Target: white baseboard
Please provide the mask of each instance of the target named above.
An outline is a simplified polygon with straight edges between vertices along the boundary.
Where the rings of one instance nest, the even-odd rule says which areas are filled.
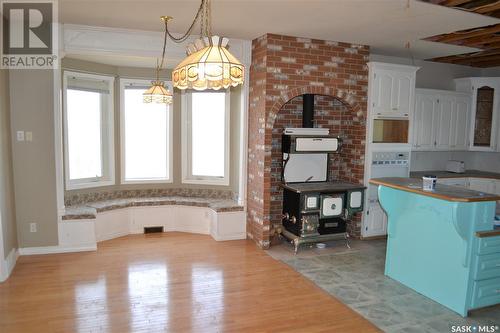
[[[211,234],[212,238],[217,241],[222,241],[239,240],[243,240],[247,238],[246,232],[242,232],[244,233],[240,233],[228,235],[224,235],[222,236]]]
[[[74,252],[97,251],[97,244],[87,244],[89,245],[84,245],[71,247],[67,246],[53,246],[37,247],[33,247],[19,248],[19,255],[37,255],[50,254],[65,253]]]
[[[16,264],[17,260],[19,256],[19,252],[18,249],[14,248],[5,259],[0,259],[0,282],[6,281],[8,277],[9,277],[13,270]]]

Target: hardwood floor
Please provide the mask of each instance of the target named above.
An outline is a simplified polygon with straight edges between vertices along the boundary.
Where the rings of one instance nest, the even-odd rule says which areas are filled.
[[[327,294],[286,265],[273,259],[249,241],[214,242],[209,236],[180,233],[128,236],[100,243],[97,252],[93,252],[21,257],[11,277],[0,286],[0,332],[187,332],[378,332],[377,328],[349,308]]]

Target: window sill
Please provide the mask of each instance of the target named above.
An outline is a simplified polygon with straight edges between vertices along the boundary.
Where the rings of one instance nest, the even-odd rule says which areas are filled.
[[[187,178],[183,179],[182,178],[182,183],[185,184],[191,184],[206,185],[225,186],[229,186],[229,179],[226,178],[222,179],[196,179]]]
[[[81,189],[94,188],[108,186],[115,185],[115,181],[109,180],[107,181],[88,182],[82,183],[66,183],[66,189],[64,190],[76,190]]]
[[[154,179],[134,180],[126,180],[122,179],[121,184],[162,184],[173,183],[173,179]]]

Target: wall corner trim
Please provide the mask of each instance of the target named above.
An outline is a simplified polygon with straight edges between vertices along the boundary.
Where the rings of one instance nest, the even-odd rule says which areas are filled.
[[[19,252],[17,248],[13,248],[5,259],[0,259],[0,283],[3,282],[8,279],[14,268],[16,264],[17,260],[19,256]]]

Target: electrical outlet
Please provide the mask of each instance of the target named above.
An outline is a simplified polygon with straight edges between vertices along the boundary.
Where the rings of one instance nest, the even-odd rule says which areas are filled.
[[[37,223],[30,223],[30,232],[32,233],[36,233],[37,231]]]
[[[25,135],[24,131],[18,131],[16,132],[17,140],[18,141],[24,141],[25,137]]]
[[[25,134],[25,140],[29,142],[31,142],[33,139],[33,135],[31,131],[26,131]]]

